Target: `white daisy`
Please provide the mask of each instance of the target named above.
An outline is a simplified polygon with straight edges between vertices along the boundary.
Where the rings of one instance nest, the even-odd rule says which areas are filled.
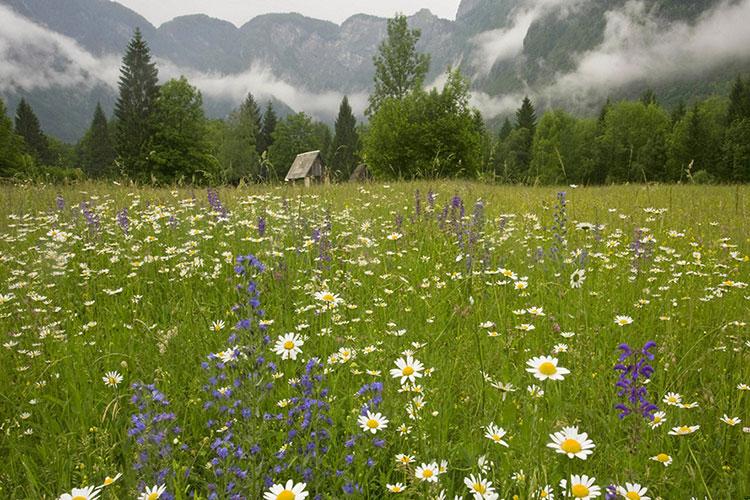
[[[363,431],[368,432],[368,431],[374,434],[378,431],[387,427],[389,420],[380,413],[373,413],[368,410],[366,415],[362,415],[358,417],[358,422]]]
[[[479,476],[475,477],[472,473],[470,476],[464,478],[464,482],[475,500],[496,500],[499,496],[496,492],[490,481]]]
[[[415,359],[410,355],[408,355],[404,358],[400,358],[395,361],[395,363],[398,368],[390,370],[391,376],[395,378],[401,378],[400,383],[403,385],[408,381],[412,383],[416,383],[416,378],[420,378],[424,375],[421,373],[424,369],[423,363]]]
[[[161,496],[166,490],[166,485],[156,485],[152,487],[147,487],[145,491],[139,496],[139,500],[156,500],[161,497]]]
[[[616,489],[619,496],[620,495],[627,500],[650,500],[650,496],[645,496],[649,488],[643,487],[639,484],[635,483],[626,483],[624,487],[618,485]]]
[[[94,486],[88,486],[83,488],[73,488],[71,492],[62,494],[57,500],[95,500],[98,498],[100,491],[100,487]]]
[[[264,500],[301,500],[309,496],[309,492],[305,492],[306,483],[299,483],[295,484],[293,480],[289,479],[285,485],[277,484],[272,485],[268,492],[264,492]]]
[[[107,371],[102,379],[105,385],[109,387],[117,387],[123,380],[123,376],[116,371]]]
[[[550,356],[542,356],[538,357],[535,357],[526,362],[529,367],[526,371],[533,374],[535,378],[543,381],[547,379],[554,380],[563,380],[565,375],[571,372],[567,369],[562,367],[558,367],[558,359]]]
[[[565,454],[570,458],[576,457],[584,460],[593,453],[592,449],[596,446],[588,437],[587,433],[579,433],[578,427],[563,427],[562,431],[548,435],[553,442],[547,443],[547,447],[554,449],[557,453]]]
[[[504,446],[509,448],[509,444],[503,440],[507,433],[508,432],[501,427],[497,427],[493,422],[485,427],[486,432],[485,437],[491,440],[496,443]]]
[[[572,475],[570,479],[570,488],[568,492],[568,482],[564,479],[560,481],[560,485],[564,492],[564,496],[570,496],[577,499],[584,500],[590,500],[590,499],[601,496],[601,488],[594,484],[596,478],[585,475]]]
[[[287,334],[279,336],[274,346],[273,350],[277,355],[281,356],[283,360],[289,359],[296,360],[298,354],[302,352],[300,346],[304,345],[304,342],[298,334],[294,333],[287,333]]]
[[[437,463],[433,462],[434,463],[427,464],[423,463],[415,469],[415,477],[423,481],[432,482],[438,482],[439,469]]]

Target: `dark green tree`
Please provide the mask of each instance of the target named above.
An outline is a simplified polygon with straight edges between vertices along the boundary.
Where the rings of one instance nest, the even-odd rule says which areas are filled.
[[[17,107],[15,118],[15,130],[18,135],[22,137],[26,146],[28,153],[31,154],[38,164],[50,165],[54,162],[49,147],[49,142],[42,130],[38,119],[33,110],[26,100],[22,98]]]
[[[537,120],[533,104],[527,95],[523,100],[520,108],[516,112],[516,120],[517,124],[516,128],[526,128],[533,134],[535,131]]]
[[[476,176],[481,169],[483,127],[475,109],[470,107],[468,84],[458,71],[451,71],[442,93],[434,89],[428,92],[418,89],[401,99],[387,98],[371,119],[369,129],[364,138],[363,157],[374,173],[384,178],[433,178],[449,176]]]
[[[367,116],[372,116],[387,98],[401,99],[410,93],[421,88],[429,68],[430,56],[416,52],[416,45],[421,35],[420,29],[409,29],[406,17],[400,13],[387,21],[387,37],[379,46],[373,61],[375,67],[374,84],[374,89],[369,99],[369,105],[366,111]]]
[[[506,117],[500,130],[498,137],[500,141],[507,139],[510,135],[513,129],[513,127],[508,117]]]
[[[525,176],[524,172],[528,169],[531,159],[531,154],[537,119],[533,104],[527,95],[523,100],[521,106],[516,112],[516,128],[509,138],[509,148],[514,161],[514,169],[515,173]]]
[[[687,111],[684,101],[680,100],[677,105],[673,110],[671,114],[671,121],[673,127],[685,116]]]
[[[13,123],[7,115],[7,111],[4,102],[0,98],[0,177],[9,177],[22,172],[25,166],[23,150],[24,148],[23,139],[13,130]]]
[[[208,139],[208,129],[202,106],[202,96],[196,88],[190,85],[184,76],[177,80],[171,80],[161,87],[155,105],[153,115],[154,131],[147,146],[149,153],[148,158],[149,172],[152,178],[160,182],[184,181],[193,182],[216,182],[219,173],[218,162],[211,153],[211,145]]]
[[[270,100],[267,104],[265,111],[263,115],[262,124],[257,144],[257,151],[261,154],[268,151],[273,143],[273,133],[277,125],[278,119]]]
[[[602,107],[599,113],[598,117],[597,124],[599,128],[603,127],[606,116],[612,105],[611,102],[610,98],[608,97],[605,103]]]
[[[727,112],[727,125],[731,125],[735,120],[739,120],[745,118],[750,118],[750,85],[746,84],[738,74],[738,76],[733,85],[729,98],[729,106]]]
[[[593,145],[597,126],[595,120],[580,120],[561,110],[547,111],[542,117],[538,125],[533,143],[532,158],[530,168],[530,175],[541,182],[547,184],[578,183],[592,183],[593,157]]]
[[[139,178],[149,178],[147,157],[149,153],[147,146],[151,141],[155,127],[153,115],[159,94],[158,73],[155,63],[152,62],[149,48],[142,36],[140,30],[136,28],[134,35],[127,48],[120,71],[119,93],[114,112],[117,121],[116,140],[116,151],[123,168],[128,175]]]
[[[96,178],[111,176],[115,174],[114,167],[115,152],[112,142],[112,138],[106,117],[99,103],[97,104],[90,128],[78,144],[77,153],[79,165],[89,177]]]
[[[283,180],[294,160],[297,155],[304,152],[316,150],[323,150],[325,145],[321,143],[321,131],[305,113],[296,113],[288,116],[279,122],[272,135],[273,142],[268,151],[268,159],[274,169],[270,174],[274,176],[276,180]]]
[[[640,98],[640,100],[643,104],[647,106],[653,104],[658,104],[655,92],[649,88],[644,91]]]
[[[231,113],[227,121],[219,153],[219,160],[221,164],[223,180],[227,182],[235,183],[243,178],[257,178],[260,173],[260,155],[257,145],[260,134],[260,127],[261,119],[260,112],[252,94],[248,94],[240,108]]]
[[[335,132],[331,148],[332,152],[330,160],[330,166],[335,176],[341,179],[348,179],[359,162],[360,142],[359,136],[356,129],[357,122],[347,98],[345,95],[340,105],[339,113],[335,122],[334,128]]]
[[[724,166],[727,172],[727,177],[723,180],[738,182],[750,182],[750,118],[736,119],[727,130],[722,150]]]

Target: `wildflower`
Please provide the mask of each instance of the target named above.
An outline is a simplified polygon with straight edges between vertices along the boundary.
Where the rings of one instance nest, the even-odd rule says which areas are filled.
[[[57,500],[95,500],[98,498],[100,491],[100,487],[90,486],[82,488],[73,488],[71,493],[66,493],[61,495]]]
[[[161,497],[161,496],[166,490],[166,485],[162,484],[163,485],[156,485],[152,487],[146,487],[146,491],[141,494],[138,500],[156,500]]]
[[[405,359],[401,357],[394,362],[398,368],[390,370],[391,376],[395,378],[401,378],[400,382],[403,386],[407,380],[412,383],[416,383],[416,378],[420,378],[424,375],[421,373],[424,369],[423,364],[408,354]]]
[[[560,485],[564,492],[565,497],[571,496],[574,498],[582,500],[587,500],[601,496],[601,488],[594,484],[596,478],[585,475],[572,475],[570,479],[570,488],[568,491],[568,482],[564,479],[560,481]]]
[[[668,392],[664,397],[662,401],[668,405],[677,406],[681,403],[682,399],[682,397],[680,394],[672,392]]]
[[[542,356],[538,357],[535,357],[526,362],[529,367],[526,371],[533,374],[535,378],[543,381],[547,379],[554,380],[563,380],[565,375],[571,372],[567,369],[562,367],[558,367],[558,359],[550,356]]]
[[[475,477],[472,473],[469,477],[465,477],[464,482],[471,494],[473,494],[475,500],[496,500],[499,495],[497,494],[492,486],[492,482],[488,481],[480,476]]]
[[[670,435],[686,435],[691,434],[697,431],[700,427],[699,425],[689,426],[682,425],[682,426],[672,428],[668,433]]]
[[[563,427],[562,431],[554,433],[549,436],[552,441],[546,445],[554,450],[558,453],[565,454],[570,458],[576,457],[584,460],[593,453],[592,449],[596,445],[588,437],[587,433],[579,433],[578,427]]]
[[[532,384],[533,385],[527,386],[527,391],[532,398],[539,398],[543,397],[545,393],[543,389],[536,385]]]
[[[397,454],[396,456],[396,460],[398,463],[403,465],[407,465],[414,462],[415,458],[413,456],[402,454]]]
[[[508,432],[501,427],[497,427],[493,422],[485,427],[486,432],[485,437],[491,440],[496,443],[504,446],[509,448],[509,444],[505,441],[503,439]]]
[[[103,482],[102,487],[105,487],[110,485],[117,481],[122,475],[122,473],[119,473],[115,475],[115,477],[106,476]]]
[[[653,419],[649,422],[649,426],[653,429],[657,428],[658,427],[663,424],[666,420],[666,413],[662,411],[658,411],[653,414]]]
[[[330,291],[320,291],[315,294],[315,298],[327,304],[331,308],[338,306],[342,301],[339,295],[331,293]]]
[[[651,457],[650,456],[650,460],[653,460],[663,464],[665,467],[669,466],[672,462],[673,460],[671,456],[665,453],[660,453],[656,455]]]
[[[399,239],[404,235],[400,234],[402,233],[392,232],[387,237],[388,240],[395,241]]]
[[[416,478],[423,481],[432,482],[438,482],[439,469],[437,463],[433,463],[427,464],[423,463],[415,469],[415,474]]]
[[[536,498],[546,500],[554,500],[554,493],[552,488],[550,485],[546,485],[539,490],[538,491],[536,495]]]
[[[213,321],[211,325],[211,331],[216,332],[218,332],[225,328],[225,322],[222,320],[216,320],[218,321]]]
[[[277,355],[281,356],[283,360],[289,359],[296,360],[298,354],[303,351],[299,348],[305,343],[298,334],[292,333],[287,333],[287,334],[279,336],[274,346],[273,350]]]
[[[401,482],[394,484],[386,484],[387,489],[391,492],[394,493],[399,493],[404,492],[406,488]]]
[[[644,379],[648,380],[655,370],[647,361],[654,359],[654,355],[649,351],[657,345],[652,341],[648,341],[640,351],[635,351],[626,343],[621,344],[617,347],[622,351],[619,357],[619,362],[614,366],[614,370],[621,372],[615,386],[619,389],[617,395],[625,400],[614,407],[622,412],[617,416],[621,419],[636,411],[649,421],[653,421],[653,412],[658,409],[655,405],[649,402],[647,398],[648,394]],[[627,359],[631,360],[625,364]]]
[[[380,413],[373,413],[367,410],[367,414],[359,417],[358,422],[363,431],[368,432],[368,431],[374,434],[379,430],[386,428],[389,420]]]
[[[741,419],[738,417],[728,417],[725,413],[721,418],[720,420],[728,425],[733,426],[737,425],[737,424],[741,423]]]
[[[304,491],[307,483],[299,483],[295,484],[293,480],[289,479],[285,485],[275,484],[270,487],[269,491],[264,493],[264,500],[301,500],[309,496],[309,492]]]
[[[651,497],[645,496],[648,490],[648,488],[643,487],[639,484],[635,483],[626,483],[625,487],[619,486],[616,487],[617,494],[622,496],[627,500],[650,500]]]
[[[105,375],[102,379],[106,386],[111,387],[117,387],[123,380],[123,376],[116,371],[110,371],[105,373]]]
[[[633,318],[629,316],[621,315],[617,315],[614,321],[618,326],[622,327],[633,323]]]
[[[585,280],[585,272],[583,269],[579,269],[575,271],[570,275],[570,288],[580,288]]]

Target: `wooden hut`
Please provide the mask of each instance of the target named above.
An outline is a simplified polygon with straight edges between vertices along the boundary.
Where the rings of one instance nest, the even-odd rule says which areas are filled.
[[[349,179],[350,182],[365,182],[371,180],[372,176],[366,164],[359,164],[354,170],[351,175]]]
[[[311,151],[297,155],[286,176],[284,181],[295,181],[300,179],[304,179],[305,186],[309,186],[314,181],[325,181],[325,168],[320,151]]]

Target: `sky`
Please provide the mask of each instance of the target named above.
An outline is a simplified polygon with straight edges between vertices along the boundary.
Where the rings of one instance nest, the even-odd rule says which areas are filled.
[[[220,19],[226,20],[240,26],[255,16],[266,13],[289,12],[298,12],[309,17],[332,21],[339,24],[354,14],[363,13],[385,17],[392,17],[394,13],[399,12],[409,15],[423,8],[427,8],[440,17],[448,19],[454,19],[460,0],[157,0],[116,0],[120,3],[139,13],[157,27],[161,24],[175,17],[183,15],[201,13]]]

